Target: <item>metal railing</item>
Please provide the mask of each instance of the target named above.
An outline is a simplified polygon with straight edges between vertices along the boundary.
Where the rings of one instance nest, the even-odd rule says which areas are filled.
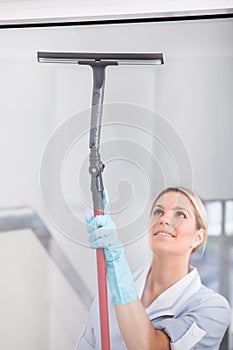
[[[32,207],[16,207],[14,208],[0,209],[0,232],[3,232],[16,230],[31,229],[48,254],[74,290],[79,297],[86,308],[89,309],[93,298],[89,290],[86,286],[84,282],[66,256],[63,251],[54,238],[42,220],[36,212]]]

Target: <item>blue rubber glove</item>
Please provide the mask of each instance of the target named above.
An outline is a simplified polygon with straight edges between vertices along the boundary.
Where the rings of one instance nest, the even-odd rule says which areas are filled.
[[[99,248],[104,248],[105,257],[106,261],[107,277],[108,282],[112,296],[113,303],[119,305],[130,303],[138,298],[131,272],[124,255],[124,249],[118,237],[116,226],[108,212],[109,206],[108,196],[105,189],[103,195],[105,207],[104,212],[106,214],[94,217],[90,215],[86,216],[87,229],[89,236],[90,247],[94,249]]]

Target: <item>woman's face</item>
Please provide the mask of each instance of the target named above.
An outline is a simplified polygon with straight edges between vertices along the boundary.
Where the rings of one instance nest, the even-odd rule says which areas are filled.
[[[155,204],[152,211],[150,228],[149,233],[149,240],[150,246],[154,253],[163,254],[185,255],[189,256],[194,248],[202,243],[204,234],[203,229],[197,230],[196,225],[196,219],[193,206],[189,199],[184,194],[177,192],[167,192],[160,197]]]

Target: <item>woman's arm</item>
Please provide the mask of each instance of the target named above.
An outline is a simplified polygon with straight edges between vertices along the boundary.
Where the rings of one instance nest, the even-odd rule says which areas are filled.
[[[122,305],[115,305],[115,309],[119,327],[123,338],[128,350],[170,350],[170,340],[166,333],[162,331],[154,329],[152,324],[145,311],[141,301],[138,299],[130,303]]]
[[[105,215],[87,218],[90,246],[95,249],[103,246],[105,254],[108,281],[112,296],[112,300],[114,305],[118,322],[122,337],[126,345],[128,350],[169,350],[170,346],[169,337],[163,331],[155,330],[150,320],[147,315],[142,303],[138,298],[131,272],[124,255],[124,250],[118,238],[116,227],[110,216],[105,214]]]

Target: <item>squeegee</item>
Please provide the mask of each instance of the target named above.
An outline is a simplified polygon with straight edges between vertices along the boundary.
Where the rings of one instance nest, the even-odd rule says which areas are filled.
[[[163,64],[163,57],[162,53],[90,53],[68,52],[37,52],[38,62],[45,63],[64,63],[71,64],[88,65],[92,68],[93,74],[92,106],[91,113],[90,137],[89,142],[90,154],[89,159],[90,161],[89,172],[91,176],[91,187],[94,216],[104,214],[103,189],[104,189],[102,175],[104,168],[100,155],[100,146],[101,124],[105,82],[105,71],[107,66],[128,65],[159,65]],[[102,350],[110,350],[110,342],[108,316],[107,289],[106,276],[106,266],[104,254],[104,249],[98,248],[96,251],[97,265],[99,302],[100,318],[100,326]]]

